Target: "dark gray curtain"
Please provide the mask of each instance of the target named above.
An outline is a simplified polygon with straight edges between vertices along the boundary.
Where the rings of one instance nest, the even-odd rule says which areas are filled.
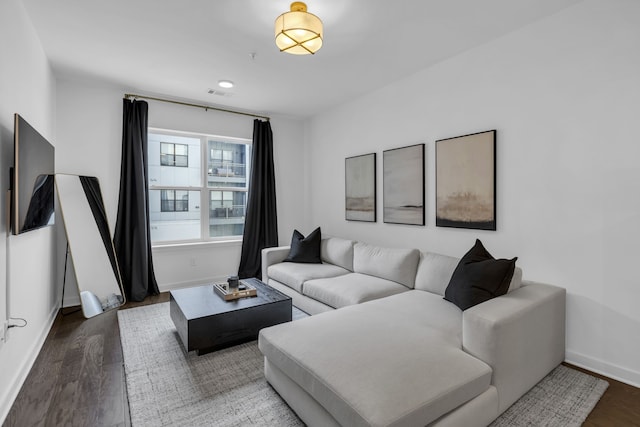
[[[114,244],[122,278],[125,294],[130,301],[142,301],[148,295],[155,295],[159,292],[153,268],[149,225],[148,176],[147,147],[148,104],[142,101],[123,99],[123,128],[121,173],[118,209],[114,238]]]
[[[273,137],[270,122],[256,119],[254,123],[251,170],[241,256],[238,274],[240,278],[256,277],[261,278],[261,252],[263,248],[278,246],[275,178],[273,156]]]

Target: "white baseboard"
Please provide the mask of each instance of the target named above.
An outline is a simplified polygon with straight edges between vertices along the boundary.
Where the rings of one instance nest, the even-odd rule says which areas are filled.
[[[185,288],[204,285],[206,284],[221,283],[226,282],[228,276],[220,276],[216,277],[203,278],[184,282],[179,282],[159,284],[158,285],[160,292],[167,292],[167,291]]]
[[[640,373],[611,363],[570,351],[565,351],[565,360],[566,362],[574,365],[608,377],[615,380],[625,383],[632,386],[640,388]]]
[[[0,424],[4,422],[20,390],[31,370],[43,346],[57,316],[60,307],[57,304],[52,310],[44,327],[31,347],[21,365],[18,369],[18,374],[15,378],[15,381],[9,386],[5,401],[0,403]]]

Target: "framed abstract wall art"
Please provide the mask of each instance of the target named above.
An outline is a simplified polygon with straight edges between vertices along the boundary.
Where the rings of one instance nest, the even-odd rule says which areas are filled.
[[[496,147],[496,130],[482,132],[451,138],[436,141],[436,226],[489,230],[496,230],[496,163],[495,159]]]
[[[371,153],[345,159],[345,220],[372,222],[376,222],[376,153]]]
[[[418,225],[425,225],[425,218],[424,201],[425,197],[424,174],[425,167],[424,158],[425,144],[416,145],[383,151],[383,222],[388,223]]]

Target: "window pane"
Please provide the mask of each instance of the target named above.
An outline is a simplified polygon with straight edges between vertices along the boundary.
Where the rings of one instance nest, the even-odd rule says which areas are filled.
[[[175,210],[175,203],[174,199],[169,199],[171,200],[162,200],[161,203],[161,212],[174,212]]]
[[[173,155],[165,154],[161,154],[160,161],[161,159],[160,164],[164,166],[173,166]]]
[[[174,144],[170,143],[162,142],[161,145],[161,154],[174,154]]]
[[[201,138],[161,134],[150,132],[148,138],[149,187],[202,187],[203,180],[201,162]]]
[[[242,191],[210,191],[210,204],[209,233],[210,237],[227,236],[240,236],[243,234],[246,205],[246,192]]]
[[[175,155],[186,156],[188,155],[188,145],[184,144],[175,144],[174,147],[174,151]]]
[[[200,239],[201,228],[200,191],[162,190],[149,190],[149,197],[151,240],[154,242]]]
[[[175,201],[175,211],[178,212],[187,212],[188,210],[188,203],[189,203],[188,199],[181,199]]]
[[[175,158],[174,162],[175,166],[180,167],[188,167],[188,156],[182,156],[176,155]]]
[[[208,170],[207,183],[208,187],[230,187],[247,188],[248,156],[250,146],[245,144],[239,144],[213,140],[208,140],[208,147],[211,154],[207,164]]]

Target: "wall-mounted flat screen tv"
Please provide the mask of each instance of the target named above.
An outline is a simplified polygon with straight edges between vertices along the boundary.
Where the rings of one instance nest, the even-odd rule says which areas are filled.
[[[53,146],[23,118],[18,114],[14,114],[14,164],[11,175],[12,207],[11,212],[13,233],[18,234],[43,227],[54,223],[54,181],[55,165],[54,160],[55,152]]]

